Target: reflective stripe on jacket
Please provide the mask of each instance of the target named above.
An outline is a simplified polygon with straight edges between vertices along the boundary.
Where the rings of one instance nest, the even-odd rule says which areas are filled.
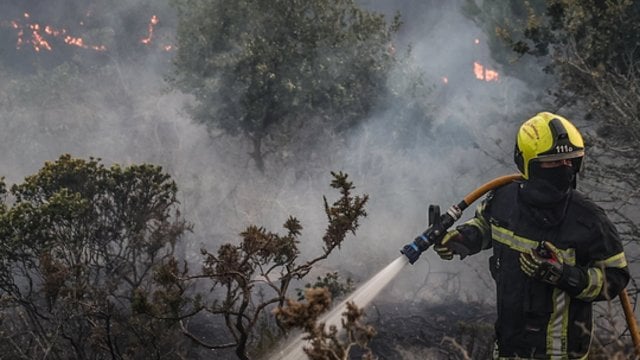
[[[497,286],[497,306],[498,318],[495,326],[500,358],[539,359],[581,359],[587,356],[592,337],[592,301],[612,299],[624,288],[629,280],[629,272],[617,231],[602,209],[573,189],[562,204],[562,217],[555,222],[545,218],[545,212],[539,212],[521,199],[521,193],[526,183],[512,183],[490,193],[476,211],[475,217],[457,228],[464,237],[464,244],[472,254],[488,248],[493,248],[493,255],[490,259],[490,269]],[[521,270],[519,264],[519,254],[535,249],[542,240],[551,242],[560,250],[560,254],[567,266],[557,287],[530,278]]]

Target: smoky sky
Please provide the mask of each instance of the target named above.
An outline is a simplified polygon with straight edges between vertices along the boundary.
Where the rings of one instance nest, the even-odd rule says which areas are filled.
[[[429,119],[414,119],[415,129],[400,128],[388,119],[401,110],[390,103],[357,128],[347,142],[309,148],[298,146],[296,151],[308,151],[308,163],[293,165],[266,160],[267,171],[258,173],[248,155],[251,149],[246,140],[230,137],[193,122],[184,109],[194,99],[169,88],[165,80],[171,69],[171,53],[160,46],[170,44],[175,31],[175,15],[165,1],[117,1],[113,7],[97,7],[91,15],[97,25],[90,37],[110,49],[99,53],[86,49],[72,49],[56,40],[56,49],[37,53],[26,45],[16,50],[16,32],[9,27],[11,15],[24,18],[24,12],[31,11],[40,23],[46,23],[48,15],[58,20],[67,3],[61,0],[25,10],[15,1],[4,5],[1,40],[0,69],[4,80],[0,85],[0,119],[2,123],[0,173],[12,184],[37,171],[45,161],[54,160],[63,152],[82,158],[97,157],[107,164],[130,164],[146,162],[162,165],[179,184],[181,213],[194,224],[194,231],[184,239],[187,257],[196,262],[201,246],[212,250],[221,243],[239,241],[239,233],[251,223],[277,232],[290,214],[299,218],[304,228],[301,245],[303,259],[322,250],[321,237],[327,222],[322,207],[322,194],[330,201],[338,196],[329,186],[331,170],[348,172],[357,192],[369,194],[368,218],[364,219],[356,237],[349,238],[342,248],[316,269],[318,274],[336,270],[361,282],[398,256],[398,249],[426,228],[428,204],[440,204],[443,211],[479,185],[495,177],[517,171],[511,161],[514,134],[519,123],[543,109],[536,91],[520,80],[500,75],[499,81],[485,81],[475,77],[474,62],[501,74],[500,66],[492,62],[482,30],[459,12],[461,1],[361,1],[362,5],[390,16],[398,10],[405,21],[394,46],[402,53],[411,46],[410,65],[424,72],[431,94]],[[473,259],[443,263],[431,251],[390,286],[387,293],[402,297],[435,297],[451,292],[476,297],[491,297],[485,253]],[[153,14],[160,14],[153,48],[140,44]],[[431,288],[453,273],[466,274],[439,290]],[[402,141],[401,134],[423,132],[423,137]],[[74,50],[61,59],[52,54]],[[473,205],[464,217],[473,215]]]

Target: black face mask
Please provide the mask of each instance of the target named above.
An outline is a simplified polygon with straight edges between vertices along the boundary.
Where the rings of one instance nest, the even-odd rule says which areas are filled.
[[[543,180],[549,183],[562,192],[566,192],[572,185],[573,181],[575,178],[575,173],[573,167],[566,166],[562,166],[551,168],[541,168],[540,165],[536,163],[531,168],[531,178]]]

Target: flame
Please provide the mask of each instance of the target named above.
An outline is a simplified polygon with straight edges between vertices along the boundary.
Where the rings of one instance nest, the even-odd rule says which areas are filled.
[[[22,45],[24,41],[23,42],[24,31],[21,26],[16,20],[12,20],[10,23],[12,28],[16,30],[17,30],[17,35],[16,48],[19,49]]]
[[[477,79],[489,82],[492,81],[499,81],[499,74],[497,71],[489,69],[484,66],[477,61],[473,63],[473,71]],[[475,37],[474,42],[475,46],[480,44],[480,39]]]
[[[497,81],[499,80],[499,76],[498,72],[491,70],[486,70],[485,73],[485,80],[488,81]]]
[[[55,44],[52,40],[57,39],[67,45],[102,52],[107,51],[107,46],[87,44],[83,38],[69,33],[67,29],[55,27],[35,22],[32,18],[31,14],[24,12],[21,19],[14,19],[7,22],[0,23],[0,26],[12,28],[16,33],[16,49],[20,50],[25,44],[30,45],[34,51],[39,52],[42,50],[52,51]],[[153,42],[155,26],[159,23],[159,19],[156,15],[152,15],[148,24],[148,32],[146,37],[140,39],[140,44],[149,45]],[[158,48],[166,52],[175,51],[176,45],[164,43],[166,44],[158,44]],[[86,17],[92,16],[91,10],[86,11]],[[80,26],[84,26],[86,22],[80,21]]]
[[[447,77],[442,77],[442,81],[444,84],[448,84],[449,81]]]
[[[147,37],[140,40],[140,42],[146,45],[150,44],[153,37],[154,28],[159,22],[159,18],[155,15],[153,15],[150,20],[148,26],[148,33]]]
[[[90,46],[85,44],[83,38],[68,35],[66,29],[57,29],[49,25],[45,25],[44,28],[38,23],[28,23],[24,26],[17,20],[11,20],[11,27],[17,31],[16,49],[20,49],[25,42],[30,44],[36,52],[39,52],[43,49],[48,51],[52,51],[52,47],[50,41],[44,37],[46,36],[52,38],[61,38],[66,44],[79,47],[86,49],[92,49],[96,51],[105,51],[106,47],[103,45],[94,45]],[[25,27],[30,33],[31,37],[29,40],[25,41],[24,37],[25,33],[24,31]],[[24,13],[23,15],[25,19],[30,19],[31,17],[29,13]]]
[[[148,24],[147,37],[140,39],[140,43],[147,45],[151,44],[153,41],[154,32],[155,26],[159,23],[159,19],[156,15],[152,15],[150,19]],[[170,44],[166,44],[164,45],[160,45],[160,49],[161,47],[165,52],[169,52],[175,50],[175,46]]]
[[[491,81],[498,81],[499,79],[499,74],[497,71],[488,69],[478,62],[474,62],[473,65],[473,69],[475,76],[478,80],[483,80],[488,82]]]
[[[47,40],[44,39],[40,33],[40,29],[39,24],[30,24],[29,26],[32,31],[32,38],[31,42],[33,46],[35,51],[39,52],[41,48],[43,48],[49,51],[53,50]]]

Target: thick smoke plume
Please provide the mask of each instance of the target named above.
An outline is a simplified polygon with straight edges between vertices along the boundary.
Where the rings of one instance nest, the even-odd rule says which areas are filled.
[[[107,50],[98,54],[86,49],[68,50],[60,41],[52,51],[35,52],[24,44],[16,50],[17,32],[9,27],[13,16],[25,23],[24,12],[33,12],[32,21],[43,23],[65,8],[64,2],[25,10],[15,1],[3,10],[1,68],[4,80],[0,85],[0,119],[2,123],[0,173],[12,184],[37,171],[45,160],[54,160],[63,152],[78,157],[99,157],[106,163],[128,164],[146,162],[162,165],[178,182],[184,216],[194,223],[194,231],[186,240],[186,256],[197,262],[199,247],[213,249],[222,242],[236,241],[238,233],[251,223],[278,231],[288,215],[298,216],[304,227],[303,253],[317,251],[321,246],[320,236],[326,223],[321,206],[322,194],[331,196],[329,171],[346,171],[361,193],[370,194],[369,217],[364,221],[357,237],[316,270],[320,273],[337,270],[361,282],[398,256],[398,249],[427,227],[426,213],[429,204],[440,204],[444,209],[487,180],[515,171],[510,159],[516,125],[542,108],[521,81],[500,75],[498,82],[479,80],[473,72],[475,62],[500,73],[500,68],[492,62],[481,29],[460,13],[461,1],[423,2],[406,0],[393,2],[371,1],[362,5],[391,15],[398,10],[404,17],[404,26],[394,47],[401,52],[411,47],[411,66],[423,70],[431,92],[430,119],[412,119],[416,129],[401,128],[389,121],[390,115],[404,110],[392,105],[375,114],[335,151],[333,146],[305,149],[309,163],[284,166],[267,159],[266,174],[258,173],[248,155],[251,147],[241,138],[232,138],[193,122],[183,110],[193,99],[169,89],[164,79],[171,70],[171,52],[160,46],[153,48],[139,42],[148,36],[149,18],[158,13],[155,39],[169,45],[175,25],[175,15],[165,2],[126,1],[110,9],[96,7],[91,14],[92,21],[103,23],[101,34],[90,34],[96,43],[105,44]],[[402,298],[437,298],[452,293],[476,298],[493,296],[483,254],[465,263],[455,261],[445,264],[430,252],[398,278],[388,292]],[[454,273],[467,274],[443,288],[437,287]],[[122,28],[134,31],[126,48],[116,42],[125,38]],[[126,15],[144,8],[147,15],[136,20]],[[55,51],[66,51],[70,61],[64,66]],[[406,133],[424,133],[420,139],[403,140]]]

